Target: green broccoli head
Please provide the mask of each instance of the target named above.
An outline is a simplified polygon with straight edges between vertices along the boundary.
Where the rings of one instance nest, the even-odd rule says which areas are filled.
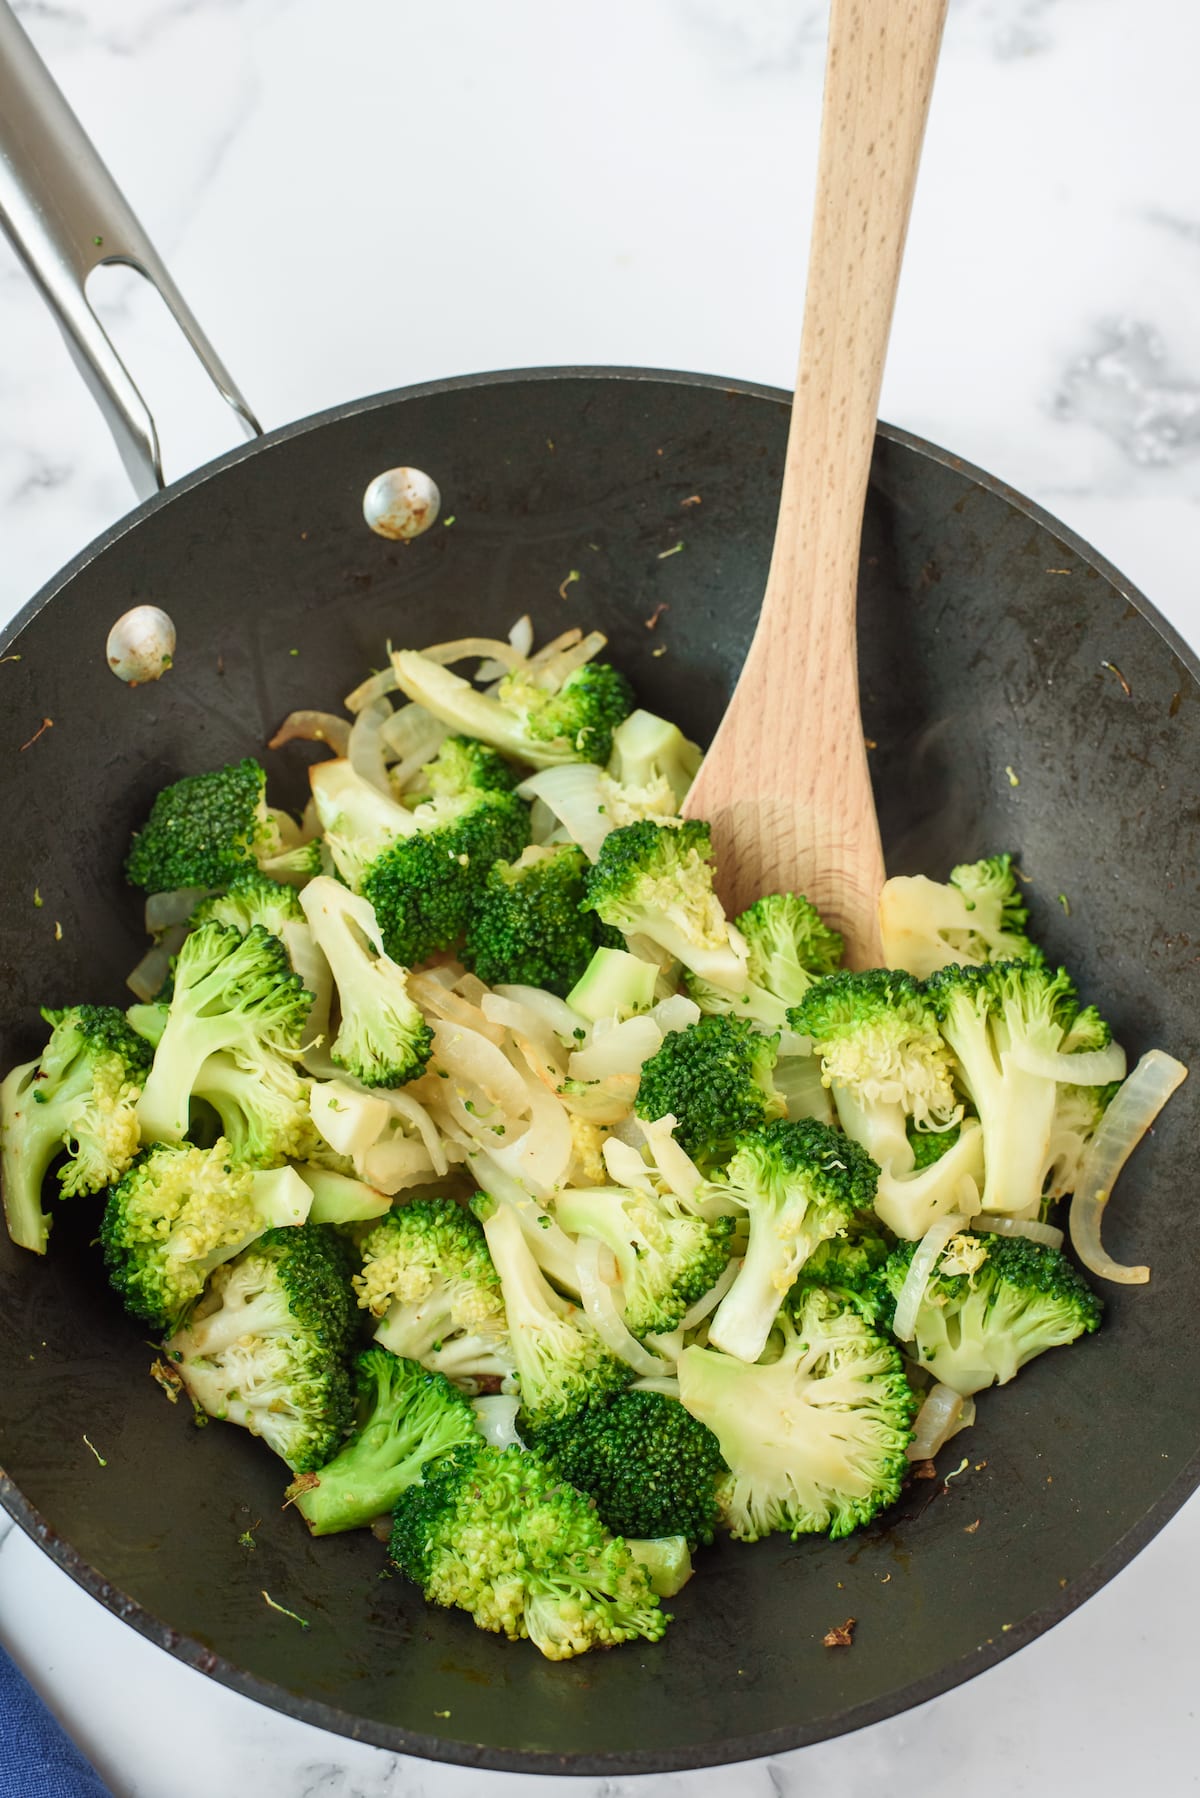
[[[773,1362],[750,1364],[708,1348],[687,1347],[677,1362],[681,1399],[686,1408],[714,1432],[729,1471],[717,1490],[723,1518],[734,1537],[752,1542],[777,1529],[793,1536],[822,1532],[839,1539],[867,1522],[898,1497],[909,1468],[906,1453],[917,1402],[905,1378],[898,1350],[875,1333],[854,1305],[843,1304],[832,1294],[811,1288],[791,1314],[780,1314],[780,1353]]]
[[[712,1541],[719,1514],[715,1491],[725,1468],[715,1436],[673,1397],[639,1388],[608,1396],[533,1432],[531,1444],[568,1483],[592,1499],[604,1527],[625,1538],[648,1539],[682,1535],[692,1548]]]
[[[773,894],[760,897],[736,919],[736,926],[748,948],[745,986],[736,994],[690,975],[686,982],[689,993],[705,1013],[733,1012],[777,1031],[788,1023],[788,1008],[798,1004],[816,980],[833,973],[840,965],[844,949],[843,937],[825,925],[815,907],[800,894]]]
[[[1005,1384],[1031,1359],[1053,1347],[1068,1344],[1099,1327],[1103,1303],[1061,1251],[1019,1236],[966,1232],[951,1238],[934,1268],[918,1309],[911,1348],[916,1359],[940,1382],[967,1397],[993,1384]],[[885,1317],[889,1324],[917,1244],[903,1241],[892,1251],[881,1273],[889,1305]]]
[[[319,1151],[321,1140],[312,1120],[309,1103],[311,1084],[298,1070],[293,1060],[262,1044],[257,1050],[235,1054],[220,1051],[202,1062],[193,1086],[193,1097],[210,1105],[218,1116],[221,1131],[235,1160],[257,1167],[275,1167],[290,1159],[302,1160]]]
[[[944,935],[950,946],[974,961],[1020,961],[1037,965],[1044,965],[1044,954],[1027,936],[1028,908],[1024,905],[1011,855],[1004,854],[953,867],[948,880],[963,896],[970,917],[968,930],[961,932],[952,929]]]
[[[554,1210],[559,1223],[570,1235],[595,1238],[611,1250],[620,1275],[624,1322],[634,1336],[671,1332],[697,1300],[709,1291],[724,1271],[730,1257],[735,1220],[729,1216],[708,1217],[673,1196],[609,1187],[594,1189],[566,1189],[559,1193]]]
[[[451,735],[443,740],[434,759],[422,768],[424,791],[431,797],[458,798],[481,792],[510,792],[516,785],[520,776],[511,764],[487,744],[465,736]]]
[[[491,1258],[500,1280],[522,1413],[531,1429],[552,1418],[577,1409],[595,1396],[629,1385],[632,1370],[612,1353],[591,1329],[583,1313],[556,1293],[540,1270],[514,1207],[477,1193],[471,1207],[482,1222]]]
[[[141,1154],[109,1193],[99,1233],[110,1281],[131,1314],[156,1327],[173,1328],[201,1293],[209,1274],[263,1232],[267,1222],[258,1209],[251,1169],[233,1160],[228,1142],[221,1138],[209,1149],[155,1145]]]
[[[201,901],[192,914],[190,924],[194,928],[213,919],[244,934],[257,924],[281,939],[287,924],[302,921],[303,914],[295,888],[271,878],[253,866],[235,875],[223,893],[213,894]]]
[[[408,990],[406,973],[384,951],[380,926],[370,903],[330,877],[321,876],[306,885],[300,899],[315,942],[330,966],[340,1005],[340,1025],[330,1051],[333,1061],[367,1086],[398,1087],[420,1075],[429,1061],[433,1034]]]
[[[587,663],[560,679],[546,668],[516,670],[502,680],[495,695],[483,693],[463,678],[416,651],[393,652],[392,661],[400,689],[455,731],[492,746],[509,758],[540,768],[576,761],[604,762],[610,754],[613,730],[632,709],[633,695],[623,676],[606,664]]]
[[[744,988],[747,951],[740,938],[732,934],[712,882],[710,827],[698,819],[675,825],[644,819],[611,831],[604,839],[596,863],[587,871],[585,907],[597,913],[603,923],[629,936],[645,936],[699,978],[737,993]]]
[[[495,861],[476,894],[468,917],[462,959],[486,984],[522,984],[546,989],[564,998],[587,969],[597,943],[594,917],[583,911],[585,856],[574,843],[526,848],[515,862]]]
[[[402,1493],[421,1479],[424,1468],[439,1456],[480,1439],[470,1401],[440,1374],[431,1373],[414,1361],[400,1359],[381,1347],[360,1352],[353,1364],[356,1424],[353,1435],[333,1458],[315,1472],[303,1472],[286,1494],[304,1517],[315,1537],[367,1526],[393,1510]]]
[[[432,1195],[395,1208],[359,1242],[363,1268],[353,1279],[359,1305],[380,1321],[376,1338],[390,1351],[465,1384],[510,1373],[512,1366],[500,1280],[493,1266],[481,1225],[468,1210],[448,1198]]]
[[[314,839],[289,849],[282,849],[274,854],[259,857],[259,866],[264,875],[279,883],[301,889],[309,880],[324,871],[322,844],[319,839]]]
[[[794,1122],[776,1121],[744,1137],[725,1171],[720,1188],[746,1210],[749,1228],[747,1249],[740,1270],[713,1316],[708,1339],[713,1347],[747,1362],[756,1362],[763,1352],[782,1303],[801,1269],[822,1241],[844,1234],[871,1209],[879,1170],[865,1151],[842,1133],[812,1118]]]
[[[167,1017],[138,1106],[138,1118],[143,1140],[180,1144],[188,1131],[190,1105],[201,1066],[209,1056],[226,1050],[248,1061],[257,1061],[264,1051],[285,1055],[299,1049],[312,998],[292,969],[281,941],[258,924],[244,934],[215,920],[201,925],[185,939],[175,963],[174,986]]]
[[[793,1285],[784,1302],[788,1313],[794,1317],[811,1289],[817,1288],[832,1294],[841,1304],[854,1306],[869,1324],[878,1322],[887,1308],[886,1294],[881,1290],[881,1271],[891,1251],[891,1238],[882,1234],[876,1217],[862,1212],[848,1225],[846,1233],[820,1242],[800,1269]]]
[[[741,1018],[714,1015],[666,1036],[660,1049],[643,1064],[635,1106],[637,1116],[648,1121],[674,1116],[676,1140],[705,1172],[728,1161],[740,1137],[755,1127],[782,1116],[784,1107],[771,1078],[776,1059],[777,1039],[763,1035]]]
[[[80,1006],[41,1014],[53,1030],[39,1058],[12,1070],[0,1086],[0,1187],[8,1230],[14,1244],[44,1254],[51,1223],[42,1206],[43,1183],[56,1156],[67,1154],[58,1176],[61,1197],[98,1192],[123,1175],[138,1151],[139,1137],[136,1108],[151,1058],[150,1045],[131,1028],[117,1007]]]
[[[917,981],[905,973],[885,968],[860,972],[839,972],[818,981],[787,1015],[792,1030],[812,1038],[827,1083],[831,1085],[843,1128],[883,1165],[894,1161],[902,1171],[913,1164],[906,1129],[909,1118],[934,1129],[953,1121],[960,1109],[953,1085],[951,1056],[939,1032],[937,1010]]]
[[[944,967],[927,980],[924,991],[940,1015],[942,1035],[955,1056],[957,1080],[980,1118],[985,1176],[981,1210],[1037,1216],[1050,1160],[1058,1086],[1056,1070],[1045,1065],[1045,1057],[1061,1054],[1078,1013],[1075,991],[1066,973],[1027,962]]]
[[[940,968],[954,963],[974,965],[995,961],[1023,961],[1041,966],[1045,955],[1027,935],[1028,913],[1020,894],[1010,855],[1000,855],[954,868],[946,885],[923,876],[897,877],[886,881],[880,898],[880,926],[886,963],[923,979]]]
[[[563,1480],[540,1456],[513,1446],[501,1451],[482,1445],[456,1450],[430,1466],[422,1483],[402,1493],[396,1509],[389,1553],[403,1573],[421,1587],[427,1602],[466,1611],[480,1628],[516,1640],[530,1638],[547,1659],[559,1660],[633,1639],[658,1640],[669,1620],[660,1609],[646,1572],[621,1538],[609,1535],[592,1504]]]
[[[255,760],[249,759],[206,773],[183,778],[159,792],[145,825],[134,836],[124,866],[129,883],[155,893],[190,888],[224,888],[239,874],[282,849],[278,827],[265,804],[265,772]]]
[[[1102,1086],[1057,1085],[1047,1156],[1048,1166],[1043,1188],[1042,1213],[1046,1213],[1055,1203],[1075,1192],[1086,1153],[1104,1114],[1123,1082],[1115,1081]]]
[[[319,1470],[334,1456],[355,1421],[347,1361],[357,1327],[346,1245],[333,1227],[303,1224],[270,1230],[213,1274],[205,1297],[185,1326],[166,1342],[165,1351],[195,1403],[209,1415],[241,1426],[260,1438],[297,1474]]]

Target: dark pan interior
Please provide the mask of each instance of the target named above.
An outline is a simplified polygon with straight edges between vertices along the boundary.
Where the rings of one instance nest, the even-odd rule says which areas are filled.
[[[0,1446],[9,1508],[91,1592],[180,1657],[282,1710],[392,1748],[483,1766],[578,1772],[652,1771],[737,1759],[827,1737],[947,1689],[1040,1632],[1107,1579],[1192,1490],[1200,1432],[1196,1338],[1192,1081],[1124,1178],[1106,1233],[1110,1248],[1153,1264],[1149,1290],[1111,1292],[1107,1327],[1087,1345],[1048,1356],[982,1403],[961,1479],[916,1485],[886,1521],[849,1541],[726,1546],[704,1554],[665,1642],[555,1666],[423,1605],[366,1534],[314,1543],[279,1502],[285,1475],[269,1453],[235,1428],[196,1429],[147,1376],[152,1350],[105,1290],[94,1246],[95,1204],[63,1208],[44,1264],[0,1244]],[[123,977],[140,952],[139,906],[119,879],[126,838],[162,782],[255,751],[293,705],[329,706],[397,643],[503,630],[528,609],[542,637],[575,623],[603,628],[643,699],[706,739],[717,722],[747,645],[766,571],[788,414],[784,396],[704,380],[607,372],[489,378],[382,398],[285,432],[182,485],[85,556],[32,608],[0,669],[0,783],[7,829],[0,869],[0,1067],[31,1054],[40,1040],[37,1005],[123,997]],[[1107,567],[996,484],[893,432],[880,434],[867,520],[860,614],[865,721],[891,869],[943,873],[953,861],[1006,847],[1020,853],[1038,934],[1105,1006],[1132,1056],[1155,1043],[1192,1058],[1200,1009],[1195,928],[1199,741],[1195,664]],[[412,546],[389,546],[366,531],[358,507],[368,478],[401,461],[425,467],[442,485],[445,520]],[[118,612],[138,600],[162,602],[179,622],[177,668],[158,686],[129,692],[105,671],[104,636]],[[300,804],[305,750],[266,756],[275,800]],[[820,1638],[849,1615],[859,1620],[852,1650],[829,1652]],[[263,1604],[262,1590],[312,1623],[307,1632]]]

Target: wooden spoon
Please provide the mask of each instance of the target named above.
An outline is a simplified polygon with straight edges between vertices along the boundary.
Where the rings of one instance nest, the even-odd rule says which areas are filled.
[[[758,625],[732,700],[686,803],[686,814],[711,822],[720,894],[731,916],[763,892],[804,893],[845,936],[851,966],[881,965],[876,906],[885,871],[859,710],[855,617],[860,538],[885,354],[947,0],[832,0],[815,207],[801,350],[773,556]]]

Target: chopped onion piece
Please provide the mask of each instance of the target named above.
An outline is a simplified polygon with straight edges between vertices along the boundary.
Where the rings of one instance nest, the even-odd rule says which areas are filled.
[[[438,976],[439,970],[430,970],[408,976],[407,991],[426,1016],[458,1027],[480,1036],[496,1048],[503,1041],[504,1031],[502,1027],[489,1021],[482,1011],[452,991]]]
[[[449,733],[448,727],[419,704],[409,703],[395,710],[381,728],[380,734],[384,748],[395,760],[390,776],[394,784],[403,790],[436,754],[442,742]]]
[[[425,1183],[436,1171],[425,1145],[419,1138],[396,1134],[384,1136],[365,1151],[355,1164],[367,1182],[385,1194],[393,1195],[411,1185]]]
[[[631,1382],[629,1390],[640,1390],[656,1392],[676,1399],[680,1399],[680,1389],[678,1377],[662,1376],[664,1377],[644,1377]]]
[[[443,1144],[434,1122],[426,1108],[407,1092],[396,1090],[372,1089],[385,1100],[393,1114],[416,1130],[428,1154],[434,1173],[439,1177],[445,1176],[449,1168]]]
[[[1034,1076],[1062,1083],[1085,1086],[1104,1085],[1124,1079],[1127,1069],[1125,1050],[1117,1042],[1110,1042],[1104,1049],[1074,1053],[1041,1052],[1022,1042],[1006,1051],[1008,1060],[1023,1071]]]
[[[914,1461],[932,1459],[961,1424],[962,1414],[968,1401],[948,1386],[938,1383],[930,1388],[916,1417],[913,1438],[906,1451],[908,1459]]]
[[[496,1109],[513,1124],[529,1110],[529,1094],[525,1081],[493,1040],[472,1029],[439,1021],[434,1023],[432,1063],[452,1076],[446,1085],[452,1089],[457,1084],[477,1092],[487,1103],[488,1109]]]
[[[448,667],[458,662],[471,659],[498,661],[506,670],[522,667],[524,659],[509,642],[480,636],[463,638],[427,647],[421,652],[427,660]]]
[[[556,686],[566,680],[571,673],[591,660],[603,650],[607,642],[606,636],[600,632],[592,632],[573,645],[565,646],[554,655],[547,655],[544,662],[539,662],[542,679],[548,684]]]
[[[568,1073],[573,1080],[603,1080],[614,1075],[640,1074],[644,1062],[657,1052],[663,1041],[663,1033],[651,1017],[643,1014],[634,1016],[603,1032],[594,1031],[592,1043],[586,1048],[572,1053],[568,1060]]]
[[[365,781],[390,798],[394,795],[388,775],[382,736],[383,726],[392,715],[392,709],[387,699],[381,699],[364,708],[359,712],[350,733],[347,754],[353,768]]]
[[[595,1238],[583,1237],[575,1245],[575,1260],[579,1293],[584,1311],[595,1332],[613,1353],[643,1376],[662,1377],[667,1371],[667,1364],[644,1347],[628,1330],[620,1314],[614,1290],[601,1276],[601,1243]]]
[[[521,1402],[517,1395],[495,1394],[478,1397],[471,1401],[479,1430],[485,1442],[499,1451],[511,1446],[525,1447],[517,1431],[516,1418]]]
[[[602,796],[602,770],[594,763],[574,762],[543,769],[520,784],[516,790],[519,797],[543,802],[566,829],[572,841],[578,844],[590,861],[596,862],[602,844],[612,827]]]
[[[475,974],[465,970],[460,970],[452,982],[453,990],[473,1006],[480,1007],[483,998],[490,990]]]
[[[517,984],[500,984],[491,990],[497,995],[520,1004],[546,1021],[561,1041],[578,1046],[590,1030],[589,1022],[557,996],[539,988]]]
[[[1108,1107],[1083,1158],[1069,1214],[1069,1230],[1072,1243],[1084,1266],[1095,1275],[1121,1284],[1144,1284],[1151,1273],[1147,1266],[1124,1266],[1111,1259],[1101,1245],[1102,1216],[1119,1173],[1174,1091],[1188,1075],[1186,1066],[1158,1049],[1144,1054]]]
[[[713,1311],[733,1283],[742,1264],[739,1257],[730,1261],[714,1285],[689,1308],[676,1327],[681,1332],[690,1331]]]
[[[496,1147],[488,1151],[500,1166],[541,1194],[548,1196],[564,1183],[574,1150],[574,1143],[569,1116],[561,1102],[530,1073],[524,1084],[525,1104],[531,1115],[530,1126],[514,1143],[495,1137]]]
[[[698,1192],[706,1186],[703,1176],[673,1137],[676,1120],[669,1114],[663,1118],[650,1122],[640,1119],[636,1120],[660,1175],[672,1193],[695,1208],[697,1212],[708,1220],[721,1215],[738,1215],[740,1208],[731,1198],[726,1198],[715,1190],[702,1200],[697,1198]]]
[[[168,927],[158,941],[152,945],[127,977],[126,984],[139,1000],[146,1002],[154,1000],[162,989],[170,970],[170,961],[182,945],[188,933],[183,923]]]
[[[911,1341],[920,1304],[937,1261],[951,1236],[967,1227],[968,1219],[960,1214],[954,1213],[935,1220],[916,1248],[897,1299],[892,1333],[901,1341]]]
[[[695,1002],[682,994],[675,994],[656,1003],[647,1015],[655,1022],[663,1035],[689,1028],[698,1022],[701,1016],[700,1008]]]
[[[510,1206],[517,1216],[539,1266],[554,1283],[565,1291],[573,1294],[578,1292],[575,1262],[575,1243],[548,1213],[541,1200],[499,1163],[493,1152],[469,1148],[466,1157],[467,1166],[479,1189],[500,1202]]]
[[[148,934],[157,935],[170,926],[187,923],[196,907],[213,889],[192,887],[149,895],[146,901],[144,911],[145,928]]]
[[[268,749],[277,749],[294,740],[312,741],[326,744],[336,757],[345,757],[348,752],[351,728],[348,721],[331,713],[313,710],[298,710],[289,714],[267,744]]]
[[[602,1146],[602,1153],[606,1168],[611,1179],[616,1185],[629,1188],[652,1197],[654,1190],[650,1174],[642,1155],[637,1149],[614,1136],[608,1136]]]
[[[1024,1237],[1054,1249],[1061,1249],[1064,1239],[1064,1232],[1058,1228],[1035,1219],[1020,1218],[1009,1214],[981,1212],[972,1218],[969,1226],[972,1231]]]
[[[346,710],[355,714],[398,689],[394,667],[390,664],[371,675],[350,693],[343,701]]]
[[[530,666],[539,667],[552,660],[564,650],[581,641],[582,633],[578,627],[573,627],[551,640],[536,652],[529,656]]]
[[[508,640],[516,654],[523,659],[529,659],[533,649],[534,634],[531,616],[527,613],[516,620],[508,634]]]

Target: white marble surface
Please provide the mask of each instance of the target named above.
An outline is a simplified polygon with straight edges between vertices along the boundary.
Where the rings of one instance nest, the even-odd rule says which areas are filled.
[[[708,370],[789,385],[795,353],[820,91],[821,0],[426,0],[25,0],[18,8],[262,418],[278,424],[349,396],[445,373],[554,362],[636,363]],[[1194,552],[1200,513],[1200,174],[1194,128],[1200,14],[1176,0],[953,0],[884,396],[884,416],[946,444],[1036,496],[1123,568],[1194,642],[1200,638]],[[1048,1789],[1112,1798],[1148,1773],[1170,1795],[1193,1790],[1200,1502],[1194,1502],[1134,1564],[1081,1612],[1000,1668],[919,1712],[769,1764],[648,1782],[548,1781],[538,1790],[699,1798],[835,1790],[844,1798],[892,1787],[999,1798]],[[503,1798],[519,1781],[398,1760],[273,1716],[175,1664],[86,1599],[14,1529],[0,1544],[0,1634],[123,1798],[199,1798],[217,1789],[267,1798]],[[103,428],[14,260],[0,250],[0,617],[13,609],[129,502],[121,470]],[[163,420],[169,470],[181,472],[233,437],[129,277],[117,277],[108,304]]]

